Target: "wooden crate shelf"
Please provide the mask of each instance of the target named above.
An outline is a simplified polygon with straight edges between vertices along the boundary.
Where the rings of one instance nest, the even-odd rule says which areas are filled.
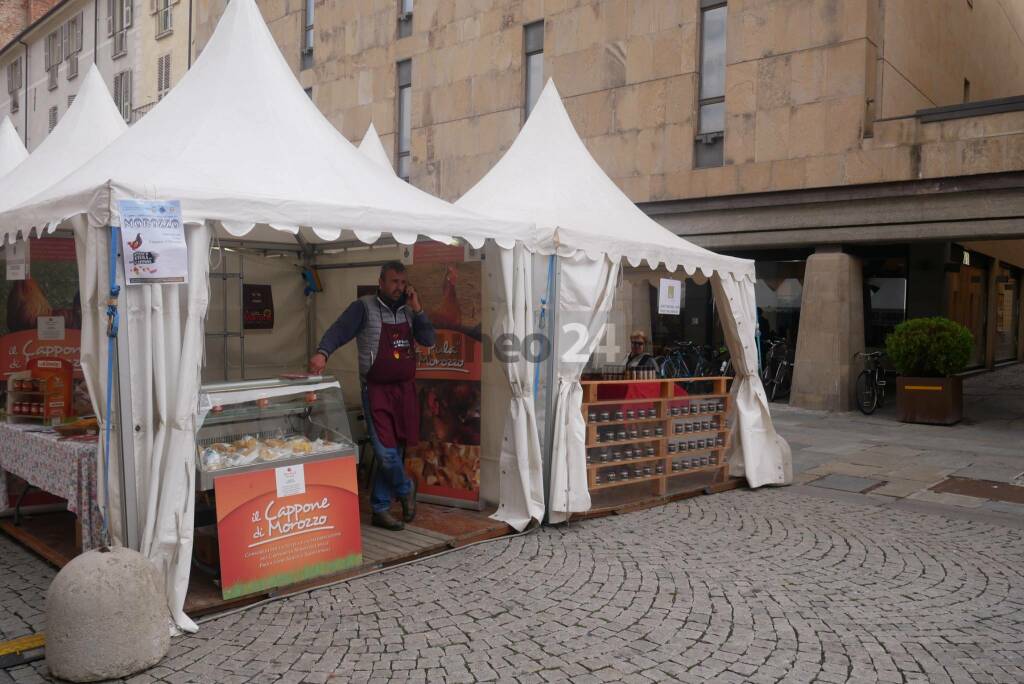
[[[603,468],[614,468],[618,467],[664,460],[669,457],[663,455],[656,456],[646,456],[636,459],[626,459],[615,461],[610,461],[602,463],[593,463],[587,464],[588,470],[599,470]]]
[[[669,479],[697,473],[720,472],[722,481],[728,479],[728,465],[724,462],[671,471],[672,461],[699,456],[716,454],[720,461],[724,461],[725,453],[730,446],[729,433],[729,420],[733,412],[731,399],[727,391],[730,378],[711,377],[650,380],[613,380],[609,381],[589,380],[581,382],[584,389],[583,416],[587,426],[587,451],[634,445],[654,445],[658,449],[655,456],[587,464],[588,483],[591,491],[600,491],[642,483],[656,483],[652,496],[665,496]],[[611,418],[606,421],[587,421],[588,410],[616,406],[624,407],[632,405],[643,405],[657,408],[661,415],[656,418]],[[665,434],[611,441],[597,441],[598,430],[622,426],[661,424]],[[607,469],[631,468],[635,465],[662,462],[664,473],[607,482],[596,483],[597,472]],[[659,396],[643,398],[598,399],[601,385],[629,385],[659,385]],[[724,437],[724,446],[711,446],[668,453],[666,444],[719,435]],[[692,414],[671,415],[670,409],[674,405],[713,400],[723,402],[723,409]],[[674,433],[674,424],[697,421],[714,416],[719,418],[719,427],[692,432]],[[676,384],[710,383],[715,392],[695,395],[674,396]]]

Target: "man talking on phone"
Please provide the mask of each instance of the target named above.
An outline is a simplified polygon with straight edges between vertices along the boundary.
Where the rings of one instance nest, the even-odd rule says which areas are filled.
[[[419,441],[419,410],[415,384],[416,361],[415,343],[428,347],[435,345],[436,335],[413,287],[408,284],[405,265],[394,260],[381,266],[378,294],[365,296],[353,301],[324,334],[309,365],[311,373],[322,374],[331,353],[354,338],[357,342],[359,372],[362,390],[362,403],[368,431],[378,461],[371,494],[372,525],[394,531],[404,529],[404,523],[391,515],[390,508],[394,498],[400,501],[405,523],[414,520],[416,505],[415,483],[406,475],[403,460],[404,448]]]

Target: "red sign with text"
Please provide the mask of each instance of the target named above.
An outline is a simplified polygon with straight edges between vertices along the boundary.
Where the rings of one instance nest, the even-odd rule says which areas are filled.
[[[356,466],[354,456],[221,476],[215,480],[222,593],[226,600],[347,570],[361,565],[362,561]]]

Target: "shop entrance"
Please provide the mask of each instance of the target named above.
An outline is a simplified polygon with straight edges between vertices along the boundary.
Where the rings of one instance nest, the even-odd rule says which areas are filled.
[[[971,332],[973,339],[973,346],[969,363],[969,367],[982,367],[985,362],[986,339],[987,283],[987,269],[977,265],[963,264],[957,272],[946,273],[946,298],[949,318],[962,324]]]

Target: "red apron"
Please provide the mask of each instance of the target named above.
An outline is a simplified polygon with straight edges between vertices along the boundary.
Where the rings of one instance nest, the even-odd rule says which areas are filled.
[[[416,359],[411,328],[408,322],[390,324],[382,322],[376,358],[366,376],[367,391],[374,429],[381,444],[389,448],[397,447],[400,441],[412,446],[419,442],[419,410],[415,386]]]

